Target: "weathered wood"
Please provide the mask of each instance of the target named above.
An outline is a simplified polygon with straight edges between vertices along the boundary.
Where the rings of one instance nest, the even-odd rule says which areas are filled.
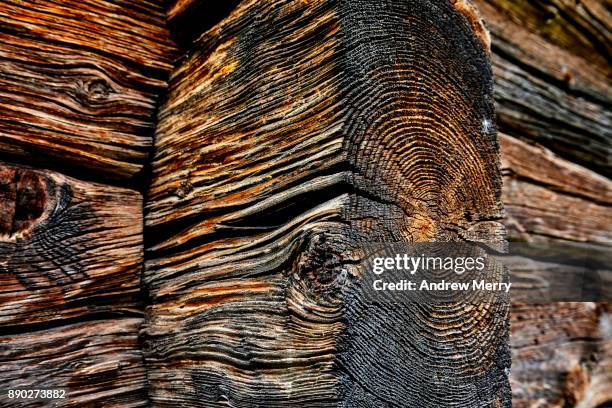
[[[528,241],[539,238],[549,238],[598,243],[612,245],[612,228],[610,224],[610,215],[612,203],[612,181],[580,166],[559,158],[547,149],[530,146],[516,139],[502,135],[503,170],[505,174],[503,198],[507,215],[506,223],[510,239]]]
[[[24,1],[8,0],[0,3],[0,156],[7,161],[0,162],[0,407],[54,406],[89,407],[135,407],[148,405],[146,374],[138,336],[144,310],[140,297],[140,280],[143,261],[142,195],[134,191],[69,178],[65,174],[98,181],[127,184],[143,169],[151,147],[158,98],[165,89],[175,50],[166,29],[162,3],[144,0]],[[66,399],[8,399],[8,390],[65,389]]]
[[[139,299],[140,272],[143,260],[142,229],[142,199],[139,193],[124,189],[84,182],[53,172],[44,172],[21,167],[0,164],[0,324],[4,331],[27,331],[31,325],[59,325],[77,319],[91,319],[97,316],[114,317],[124,314],[142,314]]]
[[[609,7],[599,0],[576,1],[554,0],[540,2],[495,0],[474,0],[491,30],[497,109],[500,128],[504,133],[539,143],[568,159],[608,176],[612,175],[612,119],[611,115],[612,95],[610,60],[610,44],[612,21]]]
[[[561,158],[549,150],[541,146],[528,144],[516,138],[500,133],[499,137],[502,154],[502,171],[508,180],[515,179],[547,188],[557,193],[579,198],[603,206],[612,206],[612,181],[588,169]],[[512,196],[512,191],[509,187],[506,194],[507,201],[517,200]],[[510,180],[506,185],[511,186]],[[524,200],[525,205],[529,202]]]
[[[499,125],[502,132],[532,143],[539,143],[547,148],[529,145],[508,136],[501,137],[504,174],[504,199],[508,216],[506,223],[510,239],[519,241],[570,242],[579,241],[584,248],[611,244],[610,209],[611,181],[584,167],[609,177],[612,142],[610,115],[612,89],[610,63],[610,30],[612,19],[608,2],[599,0],[566,1],[562,0],[534,1],[474,0],[491,32]],[[610,334],[602,338],[601,330],[609,324],[609,314],[601,312],[603,305],[557,303],[545,305],[515,303],[511,315],[512,372],[513,404],[518,407],[557,406],[598,407],[610,402]],[[530,279],[540,281],[545,270],[537,269],[531,272]],[[597,361],[592,361],[589,354],[596,349]]]
[[[146,220],[150,245],[144,281],[151,299],[144,330],[151,397],[155,405],[262,407],[370,407],[509,406],[507,330],[507,305],[502,303],[467,309],[460,305],[421,305],[399,310],[370,307],[352,290],[362,271],[356,266],[365,243],[476,239],[500,242],[501,192],[486,39],[474,10],[464,1],[253,1],[245,1],[230,16],[200,37],[172,75],[168,100],[161,109]]]
[[[125,179],[132,177],[142,169],[150,149],[158,96],[165,88],[175,51],[166,29],[162,3],[148,0],[72,0],[66,1],[44,0],[31,1],[5,0],[0,6],[0,39],[2,46],[0,53],[0,155],[18,158],[28,163],[59,168],[63,172],[71,169],[82,176],[85,170],[98,181],[107,178]]]
[[[2,376],[0,402],[0,407],[12,408],[17,407],[47,407],[51,406],[84,407],[139,407],[148,406],[146,375],[138,340],[138,330],[143,319],[129,318],[86,322],[45,330],[13,335],[0,334],[0,372]],[[9,390],[40,389],[66,390],[65,399],[8,399],[8,392]]]
[[[572,289],[571,280],[583,276],[576,276],[554,264],[534,263],[527,259],[522,263],[516,261],[511,265],[514,285],[535,284],[534,294],[529,297],[529,290],[519,293],[511,311],[512,374],[510,378],[513,392],[513,406],[518,407],[552,406],[593,407],[604,406],[612,400],[612,332],[610,328],[611,317],[609,303],[540,303],[547,300],[537,294],[537,287],[544,285],[547,293],[562,296],[562,288]],[[518,241],[571,242],[580,241],[585,247],[575,246],[585,260],[591,258],[606,245],[612,245],[612,228],[609,221],[612,202],[612,181],[592,171],[563,159],[541,146],[533,146],[507,135],[500,135],[504,181],[504,201],[508,216],[506,222],[510,239]],[[601,291],[607,291],[606,299],[610,298],[609,281],[601,281]]]
[[[562,31],[570,27],[560,21],[556,22],[540,18],[542,7],[553,11],[549,16],[563,21],[563,13],[554,13],[555,7],[544,2],[533,2],[527,6],[517,6],[517,2],[494,0],[474,0],[492,36],[493,59],[504,57],[516,65],[534,74],[539,78],[549,82],[561,91],[582,95],[589,100],[610,101],[610,84],[609,78],[610,69],[607,64],[593,64],[593,57],[599,59],[606,58],[590,44],[585,47],[577,47],[572,50],[557,39],[550,29]],[[569,8],[598,15],[590,21],[610,21],[610,16],[602,2],[588,0],[568,4]],[[601,31],[609,36],[609,27]],[[583,39],[582,35],[573,37]]]
[[[534,2],[526,0],[485,0],[510,20],[520,22],[525,30],[530,30],[536,32],[546,41],[584,59],[592,61],[594,66],[602,72],[610,73],[610,56],[612,49],[612,36],[609,23],[612,17],[607,0],[583,0],[579,1],[561,0],[550,0]],[[475,0],[489,22],[488,8],[481,5],[484,0]],[[531,45],[524,44],[527,48]]]
[[[154,400],[158,405],[241,406],[357,406],[466,405],[473,383],[487,396],[504,387],[503,326],[503,312],[463,314],[456,310],[365,310],[350,290],[363,241],[473,238],[494,236],[498,182],[490,183],[495,148],[480,134],[492,125],[486,101],[482,122],[467,114],[467,127],[461,128],[465,108],[487,94],[457,74],[472,51],[456,55],[448,36],[457,18],[434,9],[433,2],[407,2],[415,15],[405,23],[401,4],[388,0],[377,4],[295,0],[246,2],[229,20],[207,33],[177,69],[170,98],[162,114],[149,215],[151,256],[146,282],[153,297],[146,334]],[[73,406],[112,404],[131,406],[144,404],[142,369],[135,339],[138,320],[72,322],[137,313],[140,198],[137,194],[18,167],[0,169],[0,331],[2,383],[23,373],[13,385],[79,387]],[[167,39],[160,2],[134,1],[6,1],[0,7],[0,156],[93,179],[129,178],[141,170],[147,156],[157,100],[165,85],[174,47]],[[511,239],[610,244],[611,186],[610,175],[610,8],[604,0],[476,1],[492,32],[496,93],[502,137],[507,224]],[[513,395],[515,406],[573,406],[590,408],[609,403],[612,363],[609,305],[559,303],[552,305],[514,304],[512,317]],[[166,14],[175,35],[184,46],[231,11],[238,1],[175,0]],[[434,346],[454,341],[452,349],[470,357],[471,346],[447,333],[455,316],[468,328],[470,318],[485,327],[480,336],[501,334],[498,344],[479,341],[502,354],[457,362]],[[488,39],[469,4],[460,0],[454,5],[484,44]],[[129,361],[127,383],[107,378],[123,375],[115,359]],[[128,337],[125,354],[106,353],[113,344],[123,344]],[[448,401],[435,394],[443,387],[458,400]],[[490,376],[477,377],[491,363],[500,363]],[[46,331],[47,325],[71,324]],[[71,366],[83,367],[70,377]],[[83,347],[97,342],[94,352]],[[343,269],[353,272],[345,282]]]
[[[609,262],[612,258],[612,246],[555,239],[549,238],[545,241],[538,239],[529,243],[517,242],[512,242],[508,253],[499,256],[499,261],[509,268],[512,285],[512,302],[545,303],[583,301],[608,302],[612,300],[612,266]]]
[[[536,305],[530,304],[514,304],[510,315],[512,331],[511,340],[513,355],[511,382],[514,396],[512,405],[516,408],[539,407],[566,407],[591,408],[608,407],[612,399],[612,316],[612,309],[609,303],[556,303]]]
[[[506,199],[505,204],[508,215],[508,225],[511,230],[510,235],[525,239],[525,235],[533,237],[554,237],[568,240],[598,242],[608,244],[612,243],[612,228],[610,228],[610,206],[604,206],[579,198],[557,193],[544,187],[515,180],[508,180],[506,188]]]

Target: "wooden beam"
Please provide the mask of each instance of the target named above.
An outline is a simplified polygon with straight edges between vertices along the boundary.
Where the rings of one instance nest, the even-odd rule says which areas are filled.
[[[612,230],[609,225],[609,214],[612,203],[612,181],[590,170],[560,158],[547,149],[530,145],[503,134],[501,138],[503,156],[504,182],[504,201],[507,214],[506,224],[511,239],[523,241],[555,239],[597,243],[607,245],[612,244]]]
[[[168,100],[161,109],[146,220],[151,241],[144,282],[151,297],[144,332],[152,402],[161,404],[251,407],[399,406],[510,406],[508,382],[507,303],[468,308],[458,305],[421,305],[399,310],[368,308],[354,288],[364,271],[358,265],[364,246],[370,243],[460,240],[502,241],[501,212],[501,183],[493,118],[492,83],[485,32],[473,8],[464,1],[345,1],[245,1],[230,16],[201,36],[172,74]]]
[[[164,89],[174,56],[174,46],[170,41],[161,4],[146,0],[77,0],[59,1],[49,0],[30,2],[6,0],[0,8],[0,40],[3,45],[0,55],[0,154],[6,159],[24,160],[33,165],[51,166],[102,181],[112,179],[129,179],[142,170],[149,153],[155,121],[157,98]]]
[[[23,167],[8,166],[0,163],[0,320],[3,330],[19,332],[35,329],[40,326],[58,326],[71,321],[104,317],[113,318],[123,315],[142,314],[139,298],[140,274],[143,261],[142,226],[142,199],[139,193],[124,189],[79,181],[54,172],[38,171]]]
[[[537,286],[545,287],[544,292],[562,297],[564,290],[576,293],[570,281],[578,276],[580,286],[584,285],[584,269],[574,276],[570,267],[549,262],[534,262],[529,259],[516,259],[509,265],[514,284],[526,286],[515,291],[511,314],[512,373],[510,378],[513,392],[513,405],[519,408],[532,406],[535,401],[546,406],[600,407],[612,400],[610,389],[610,369],[612,365],[612,334],[610,330],[611,312],[609,302],[596,303],[564,302],[542,303],[544,298],[538,295]],[[609,254],[612,234],[609,224],[609,209],[612,204],[612,181],[590,170],[561,158],[548,149],[502,134],[500,138],[502,150],[502,171],[504,175],[504,201],[508,216],[506,220],[509,236],[514,241],[542,242],[554,246],[563,245],[573,249],[585,262],[599,254]],[[602,282],[598,288],[606,299],[610,299],[610,270],[601,274]],[[534,284],[536,290],[530,291],[529,284]]]
[[[506,134],[543,145],[562,157],[609,177],[612,173],[610,148],[612,141],[610,104],[612,92],[610,56],[610,46],[612,13],[602,0],[575,1],[554,0],[543,2],[492,0],[474,0],[491,30],[495,83],[495,94],[500,129]]]
[[[541,406],[606,407],[612,400],[612,354],[612,309],[609,303],[564,302],[535,305],[531,304],[513,304],[511,318],[512,373],[511,380],[513,392],[513,406],[517,408],[533,407],[535,402]]]
[[[0,398],[0,407],[77,406],[148,407],[146,375],[138,340],[138,330],[143,319],[135,318],[119,319],[83,322],[66,326],[19,334],[0,334],[0,371],[2,375],[2,394]],[[58,390],[65,391],[64,398],[55,398],[47,399],[9,398],[8,390]]]
[[[500,130],[506,134],[501,136],[505,207],[508,215],[506,222],[510,239],[554,245],[561,244],[582,248],[586,260],[591,250],[603,251],[610,244],[611,234],[608,218],[612,191],[610,177],[610,147],[612,143],[609,108],[612,94],[610,61],[611,13],[606,1],[599,0],[566,1],[562,0],[538,1],[474,0],[491,32],[497,106]],[[606,304],[573,303],[533,304],[533,296],[524,303],[514,303],[511,315],[512,373],[513,405],[517,407],[550,406],[603,407],[612,400],[608,392],[611,359],[609,325],[610,313]],[[561,282],[558,266],[541,264],[529,271],[523,270],[522,275],[545,286],[548,278],[567,288],[567,282]]]

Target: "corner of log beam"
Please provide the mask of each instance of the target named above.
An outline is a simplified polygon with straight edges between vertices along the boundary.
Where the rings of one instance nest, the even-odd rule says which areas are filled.
[[[502,302],[478,309],[414,307],[408,310],[366,310],[356,296],[347,296],[360,272],[342,273],[366,243],[464,240],[503,241],[501,183],[487,40],[471,6],[451,1],[264,1],[247,1],[197,40],[172,74],[168,98],[160,112],[146,214],[147,232],[156,238],[150,244],[144,279],[151,296],[144,331],[153,404],[171,398],[183,404],[207,403],[249,407],[312,406],[440,406],[510,406],[508,328],[508,305]],[[465,337],[446,331],[457,318],[467,324]],[[180,386],[168,378],[181,378]],[[440,351],[448,346],[452,355]]]

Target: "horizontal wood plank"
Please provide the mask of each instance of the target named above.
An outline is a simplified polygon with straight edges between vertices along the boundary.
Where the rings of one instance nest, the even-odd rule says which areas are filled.
[[[29,324],[57,325],[66,320],[89,318],[93,315],[141,314],[139,300],[140,275],[143,259],[142,232],[142,199],[139,193],[124,189],[84,182],[56,173],[0,164],[0,324],[6,330],[26,331]]]
[[[561,158],[548,149],[538,145],[527,143],[521,140],[504,134],[500,134],[500,140],[502,155],[502,169],[507,177],[521,180],[533,184],[539,185],[561,194],[565,194],[605,206],[612,206],[612,181],[605,177],[584,167]]]
[[[504,133],[543,145],[564,158],[607,176],[612,175],[612,114],[609,107],[612,103],[612,88],[610,63],[611,13],[603,0],[576,1],[554,0],[543,2],[492,0],[474,0],[491,32],[498,118],[500,128]]]
[[[502,144],[503,170],[505,175],[504,184],[504,201],[507,214],[506,222],[510,239],[522,241],[537,239],[556,239],[596,243],[612,245],[612,228],[609,221],[612,202],[612,181],[590,170],[560,158],[547,149],[532,146],[504,134],[501,138]]]
[[[0,334],[0,372],[2,376],[0,406],[4,408],[25,407],[119,407],[123,408],[148,406],[146,374],[138,339],[138,331],[143,319],[135,318],[85,322],[27,333],[8,335]],[[65,391],[65,399],[8,399],[8,390],[56,389]]]
[[[612,358],[612,334],[610,323],[612,318],[609,302],[595,303],[546,302],[549,295],[576,300],[577,288],[583,294],[585,281],[606,300],[610,299],[611,274],[609,270],[595,271],[589,265],[589,273],[598,275],[600,280],[586,281],[584,268],[554,263],[555,255],[547,254],[552,256],[550,261],[534,261],[528,257],[509,260],[512,280],[516,286],[511,316],[512,369],[510,378],[513,392],[513,406],[520,408],[532,407],[536,404],[552,406],[599,407],[612,400],[610,389]],[[557,249],[567,246],[585,266],[591,261],[607,267],[612,240],[612,229],[609,222],[612,203],[612,181],[593,171],[562,158],[542,146],[532,145],[507,135],[501,135],[502,169],[504,176],[504,199],[507,215],[506,224],[510,238],[516,241],[539,242]]]
[[[39,0],[31,2],[8,0],[0,4],[0,40],[3,45],[0,55],[0,154],[6,158],[16,158],[32,164],[86,172],[97,180],[130,178],[141,170],[147,159],[154,127],[157,100],[166,87],[167,76],[172,66],[175,50],[165,26],[164,10],[158,2],[143,0],[78,0]]]
[[[512,405],[517,408],[527,408],[536,406],[559,407],[606,407],[612,400],[612,321],[612,307],[609,303],[574,302],[576,303],[524,304],[514,304],[511,313],[511,343],[513,359],[511,381],[514,396]]]

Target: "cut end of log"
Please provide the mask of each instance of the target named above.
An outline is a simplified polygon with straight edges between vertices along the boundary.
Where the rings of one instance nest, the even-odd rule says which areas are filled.
[[[151,401],[162,404],[168,396],[180,401],[239,406],[334,406],[341,407],[392,406],[456,406],[509,406],[507,305],[502,302],[477,310],[460,307],[379,309],[369,305],[356,283],[366,272],[358,264],[369,243],[482,240],[503,241],[501,188],[487,37],[475,10],[463,2],[408,0],[253,0],[244,2],[226,18],[198,38],[172,74],[167,99],[160,111],[147,207],[148,234],[155,236],[143,278],[151,299],[143,331],[149,370]],[[446,331],[459,321],[463,336]],[[190,359],[180,357],[188,344]],[[440,349],[443,342],[453,354]]]
[[[469,0],[449,0],[456,10],[466,18],[475,34],[482,44],[485,50],[490,54],[491,50],[491,41],[489,32],[484,23],[476,6]]]

